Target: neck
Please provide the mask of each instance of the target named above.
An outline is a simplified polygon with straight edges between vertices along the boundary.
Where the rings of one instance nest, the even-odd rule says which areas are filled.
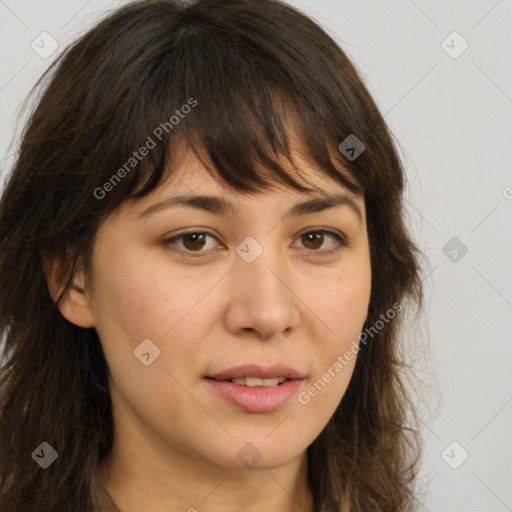
[[[214,469],[205,467],[193,469],[193,464],[177,464],[172,466],[180,468],[179,472],[171,470],[164,472],[144,461],[144,457],[136,457],[135,461],[113,450],[110,458],[98,470],[98,476],[107,494],[104,501],[111,501],[110,507],[106,504],[103,510],[110,512],[133,512],[141,510],[150,510],[154,512],[219,512],[227,510],[237,510],[237,512],[251,512],[262,510],[281,512],[314,512],[314,500],[307,481],[307,458],[306,454],[281,467],[272,469],[250,469],[242,471],[235,471],[219,468]]]

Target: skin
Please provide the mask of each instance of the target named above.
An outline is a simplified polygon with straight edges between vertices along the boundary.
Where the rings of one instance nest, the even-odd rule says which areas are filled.
[[[320,191],[345,192],[353,197],[362,212],[361,220],[350,207],[342,206],[294,218],[283,217],[293,204],[312,196],[281,187],[249,196],[237,193],[215,181],[191,152],[185,152],[170,179],[139,203],[126,203],[100,226],[94,246],[89,277],[81,270],[59,308],[64,316],[74,324],[97,329],[109,367],[115,430],[112,456],[99,468],[98,476],[121,511],[197,512],[313,511],[313,497],[307,482],[306,450],[329,421],[345,392],[355,366],[355,357],[306,405],[293,398],[279,410],[269,413],[250,413],[225,402],[204,382],[204,377],[248,362],[266,366],[282,362],[307,374],[300,391],[306,390],[348,350],[364,326],[370,298],[371,272],[364,200],[322,174],[297,155],[300,170]],[[136,218],[144,209],[165,198],[185,193],[218,195],[232,201],[240,210],[236,217],[225,216],[180,206],[162,210],[146,218]],[[249,264],[234,250],[249,235],[263,247],[263,254]],[[133,353],[144,339],[151,339],[161,354],[147,367]],[[262,455],[256,467],[247,467],[236,454],[250,440]],[[316,232],[325,227],[348,238],[349,246],[342,246],[328,234],[323,241],[309,242],[302,234]],[[213,234],[202,244],[181,239],[171,244],[164,241],[187,229]],[[50,293],[57,297],[59,260],[44,262]],[[323,251],[338,246],[340,251],[321,257]]]

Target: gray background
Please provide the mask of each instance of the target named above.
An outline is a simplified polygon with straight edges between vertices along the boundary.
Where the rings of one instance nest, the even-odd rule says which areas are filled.
[[[395,135],[408,175],[407,205],[411,230],[431,262],[424,273],[427,301],[424,324],[417,331],[431,339],[431,357],[421,356],[416,365],[418,375],[430,385],[426,392],[430,406],[424,408],[421,426],[425,441],[425,456],[418,485],[428,510],[443,512],[467,511],[498,512],[512,509],[512,282],[510,268],[512,249],[512,70],[512,2],[508,0],[449,1],[391,0],[303,0],[292,3],[319,21],[351,57]],[[46,30],[59,44],[59,50],[103,16],[107,10],[127,2],[88,0],[0,0],[0,141],[1,169],[3,176],[13,160],[13,150],[9,146],[15,132],[15,119],[28,90],[58,52],[44,59],[30,47],[32,43],[49,48],[49,40],[42,44],[40,34]]]

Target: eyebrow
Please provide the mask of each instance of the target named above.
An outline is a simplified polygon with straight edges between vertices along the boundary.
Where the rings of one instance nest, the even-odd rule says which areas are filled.
[[[176,206],[183,206],[213,213],[217,215],[233,216],[240,216],[240,211],[235,204],[221,197],[204,195],[181,195],[171,197],[163,200],[150,206],[139,214],[137,218],[146,218],[160,211]],[[363,216],[360,207],[351,197],[344,193],[334,194],[324,192],[320,195],[312,198],[306,201],[297,203],[290,208],[284,217],[297,217],[303,215],[319,212],[331,208],[344,206],[348,206],[358,217],[361,223]]]

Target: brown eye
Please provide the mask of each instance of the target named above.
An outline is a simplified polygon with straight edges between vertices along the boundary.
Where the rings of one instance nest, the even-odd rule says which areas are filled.
[[[300,235],[301,242],[305,248],[319,255],[330,255],[340,250],[347,245],[346,241],[342,236],[335,232],[324,229],[320,229],[307,232]],[[332,244],[330,248],[322,249],[321,248],[325,241],[329,239],[329,238],[334,239],[336,243]]]
[[[214,236],[207,232],[200,232],[192,231],[179,234],[162,242],[171,250],[194,256],[201,256],[203,253],[207,253],[209,248],[204,249],[208,243],[208,238],[216,240]],[[214,245],[210,248],[216,247]],[[178,246],[176,248],[172,246]]]
[[[301,238],[305,246],[310,249],[316,249],[320,248],[323,242],[323,233],[309,232],[311,233],[304,234]]]
[[[205,237],[203,233],[191,233],[182,236],[183,244],[186,249],[194,251],[194,250],[201,249],[205,244]]]
[[[316,230],[311,230],[299,236],[304,249],[319,256],[328,255],[335,253],[348,245],[344,237],[335,232],[324,229],[318,229]],[[200,256],[210,251],[208,250],[216,247],[214,246],[207,248],[208,238],[217,240],[215,236],[207,232],[200,232],[192,231],[179,234],[171,238],[164,241],[164,245],[169,247],[169,249],[178,252],[191,256]],[[321,248],[326,244],[329,239],[334,240],[327,248]]]

